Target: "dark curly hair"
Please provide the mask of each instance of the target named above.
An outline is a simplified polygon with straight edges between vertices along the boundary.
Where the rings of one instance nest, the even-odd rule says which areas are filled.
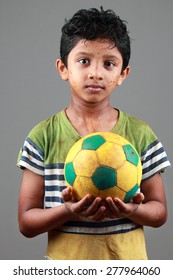
[[[110,41],[114,43],[114,46],[116,46],[121,54],[123,59],[122,72],[128,65],[131,51],[130,46],[130,38],[127,31],[126,22],[120,19],[120,17],[115,14],[113,10],[105,10],[105,12],[101,6],[100,11],[95,8],[92,8],[88,10],[82,9],[75,13],[71,19],[67,21],[62,28],[62,34],[60,44],[60,55],[61,59],[67,68],[67,59],[70,52],[81,39],[90,40],[101,39],[105,39]]]

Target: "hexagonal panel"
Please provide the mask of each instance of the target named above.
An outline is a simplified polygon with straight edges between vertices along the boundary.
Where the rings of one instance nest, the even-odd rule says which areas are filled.
[[[137,167],[138,178],[137,183],[139,186],[140,186],[142,178],[142,165],[140,159]]]
[[[105,190],[110,188],[116,185],[116,170],[113,169],[105,166],[99,166],[95,171],[92,177],[92,179],[96,187],[100,190]]]
[[[126,193],[127,192],[125,192],[121,189],[120,189],[116,186],[113,187],[106,190],[100,191],[98,195],[104,199],[107,197],[113,197],[111,198],[117,197],[121,199],[123,201],[125,197]]]
[[[104,138],[106,141],[117,144],[121,146],[128,144],[129,144],[129,141],[128,141],[123,137],[117,134],[108,132],[103,132]]]
[[[126,156],[127,161],[128,161],[135,165],[136,166],[138,165],[139,157],[137,153],[130,144],[126,145],[123,146],[124,152]]]
[[[74,195],[78,201],[79,200],[82,199],[85,195],[90,194],[95,197],[97,197],[99,192],[99,191],[95,186],[91,178],[89,177],[85,177],[77,176],[73,186],[73,189]]]
[[[81,150],[77,155],[74,160],[73,163],[76,174],[80,176],[86,176],[91,177],[93,173],[95,170],[99,165],[96,154],[96,152],[92,150]]]
[[[71,161],[69,164],[68,162],[65,166],[65,178],[68,184],[70,184],[72,187],[75,180],[76,176],[76,175],[73,164]]]
[[[86,140],[85,138],[82,145],[82,149],[95,150],[97,150],[102,144],[106,142],[106,141],[102,136],[98,134],[99,135],[94,135],[86,138]]]
[[[127,192],[132,188],[132,186],[136,185],[138,178],[138,170],[136,166],[127,161],[126,161],[124,165],[121,168],[117,170],[117,186]]]
[[[71,148],[68,153],[66,158],[66,162],[69,162],[73,161],[73,160],[80,151],[82,146],[82,139],[81,139],[75,143]]]
[[[117,169],[122,166],[125,162],[126,161],[126,157],[123,150],[122,146],[117,145],[117,144],[106,142],[100,147],[99,147],[97,151],[96,151],[99,162],[102,165],[110,166],[111,167]]]

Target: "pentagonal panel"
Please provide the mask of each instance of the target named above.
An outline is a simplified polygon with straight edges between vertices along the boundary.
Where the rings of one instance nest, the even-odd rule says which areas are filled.
[[[65,166],[65,178],[68,184],[70,184],[72,187],[75,180],[76,176],[76,175],[73,164],[71,161],[69,164],[68,162]]]
[[[84,140],[82,145],[82,149],[95,150],[97,150],[104,142],[105,144],[105,139],[100,135],[94,135],[89,137],[85,139]]]
[[[103,166],[99,166],[95,171],[92,177],[92,179],[95,185],[99,190],[103,190],[108,189],[116,185],[116,170],[113,169],[108,167]]]
[[[129,202],[132,197],[134,196],[137,191],[139,187],[137,183],[131,190],[127,192],[125,197],[124,200],[125,203]]]
[[[137,166],[139,161],[139,157],[137,153],[134,149],[130,144],[126,145],[123,146],[124,152],[126,156],[127,161],[128,161],[136,166]]]

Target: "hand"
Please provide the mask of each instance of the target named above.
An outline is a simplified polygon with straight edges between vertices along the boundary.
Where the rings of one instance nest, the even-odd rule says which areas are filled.
[[[125,203],[118,198],[114,197],[116,198],[107,197],[106,200],[107,206],[106,217],[110,218],[114,218],[129,217],[130,219],[130,215],[136,211],[141,203],[142,203],[144,199],[144,196],[141,192],[133,197],[129,203]]]
[[[100,197],[94,198],[91,195],[87,194],[84,198],[79,201],[76,201],[74,197],[70,188],[65,188],[62,193],[62,197],[64,201],[66,207],[69,212],[76,217],[80,218],[79,219],[83,217],[90,219],[90,220],[99,221],[103,220],[105,218],[106,206],[100,204],[102,199]]]

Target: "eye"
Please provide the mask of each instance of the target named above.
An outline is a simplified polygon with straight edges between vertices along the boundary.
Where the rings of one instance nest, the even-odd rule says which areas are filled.
[[[110,67],[111,68],[115,66],[115,65],[116,64],[111,61],[105,61],[104,64],[106,67]]]
[[[89,64],[89,60],[87,59],[83,58],[78,61],[82,64]]]

